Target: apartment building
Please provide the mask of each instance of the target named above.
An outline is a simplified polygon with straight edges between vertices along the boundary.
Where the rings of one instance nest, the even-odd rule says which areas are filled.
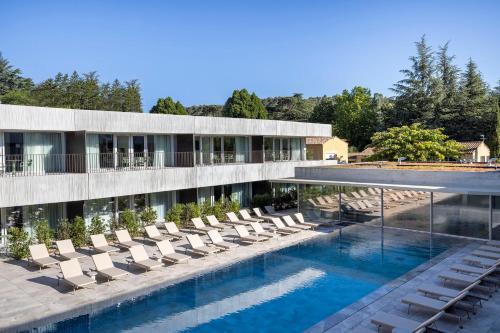
[[[83,216],[88,223],[95,214],[107,219],[128,208],[139,210],[145,206],[153,206],[161,220],[173,203],[215,201],[222,197],[238,201],[244,206],[249,205],[253,193],[259,193],[267,180],[294,176],[294,167],[330,165],[333,161],[307,161],[305,138],[331,136],[331,125],[264,120],[144,114],[5,105],[0,105],[0,215],[2,236],[11,225],[22,226],[30,232],[33,220],[42,217],[47,219],[53,228],[59,219]]]

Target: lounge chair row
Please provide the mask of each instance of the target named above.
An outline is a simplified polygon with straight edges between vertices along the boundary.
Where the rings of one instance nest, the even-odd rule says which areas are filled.
[[[423,308],[436,314],[421,322],[384,312],[377,313],[371,318],[371,322],[376,325],[378,330],[382,328],[407,332],[425,332],[427,327],[434,325],[442,316],[452,316],[458,319],[461,329],[462,327],[462,317],[465,316],[470,319],[470,312],[475,313],[478,306],[482,308],[482,301],[489,299],[500,284],[500,241],[490,241],[463,258],[464,264],[452,264],[447,271],[441,272],[437,275],[445,285],[441,286],[426,283],[419,286],[417,291],[402,298],[401,302],[408,305],[408,314],[412,307]],[[367,332],[364,328],[354,329],[354,332]],[[446,286],[447,283],[453,283],[453,286]]]

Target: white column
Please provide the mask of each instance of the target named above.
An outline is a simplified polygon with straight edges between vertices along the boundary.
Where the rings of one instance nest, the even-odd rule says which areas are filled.
[[[6,171],[5,168],[5,156],[4,137],[4,133],[0,131],[0,175],[1,175]]]
[[[118,166],[118,160],[117,139],[117,135],[113,135],[113,152],[114,166],[115,170]]]

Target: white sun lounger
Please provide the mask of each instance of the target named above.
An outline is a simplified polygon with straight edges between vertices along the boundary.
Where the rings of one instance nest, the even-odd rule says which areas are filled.
[[[479,251],[483,251],[496,253],[500,253],[500,247],[498,247],[492,246],[484,245],[478,248]]]
[[[207,215],[206,218],[211,227],[216,228],[220,230],[226,229],[226,225],[223,224],[219,222],[215,215]]]
[[[499,260],[500,258],[500,253],[488,252],[489,251],[474,250],[476,251],[472,251],[471,254],[476,256],[490,259]]]
[[[316,223],[316,222],[305,221],[304,217],[302,213],[295,213],[294,215],[299,224],[304,225],[311,226],[312,229],[315,229],[321,225],[320,221]]]
[[[277,234],[269,232],[265,230],[264,229],[261,224],[256,222],[252,222],[251,225],[251,227],[254,231],[257,236],[261,236],[271,238],[273,238],[277,236]]]
[[[214,246],[221,248],[223,250],[227,250],[238,247],[239,245],[237,244],[225,241],[224,240],[217,230],[212,230],[208,232],[208,235]]]
[[[172,245],[169,240],[163,240],[161,241],[156,243],[162,257],[162,260],[174,263],[187,263],[188,261],[191,257],[188,256],[180,253],[177,253]]]
[[[123,230],[116,230],[115,233],[116,236],[118,241],[117,245],[123,248],[129,249],[130,248],[134,246],[141,245],[143,245],[142,244],[132,240],[127,230],[125,229],[121,229]]]
[[[238,218],[234,212],[227,212],[226,215],[228,219],[229,222],[234,225],[248,225],[252,222],[251,221],[247,221],[241,220]]]
[[[145,271],[149,271],[160,267],[164,265],[162,263],[149,257],[143,245],[136,245],[129,248],[129,250],[132,256],[133,260],[131,264],[140,268],[145,269]]]
[[[376,325],[379,329],[383,327],[387,328],[391,331],[394,331],[396,329],[401,329],[407,332],[424,332],[426,327],[430,326],[438,320],[443,314],[443,312],[440,312],[426,320],[422,322],[417,321],[398,316],[390,313],[384,312],[378,312],[371,318],[371,322]],[[424,329],[421,331],[419,330]]]
[[[289,228],[293,228],[301,230],[307,230],[311,229],[311,226],[301,225],[298,224],[293,221],[292,217],[288,215],[284,216],[282,218],[284,222]]]
[[[276,227],[276,231],[281,234],[288,235],[296,233],[301,231],[298,229],[294,229],[286,227],[283,223],[279,217],[272,218],[272,222],[275,226]]]
[[[269,238],[256,235],[250,235],[246,227],[247,226],[237,225],[235,226],[234,226],[239,237],[242,242],[251,243],[261,242],[264,241],[269,240]]]
[[[240,215],[243,219],[243,220],[253,222],[264,222],[264,219],[260,218],[255,218],[251,217],[249,213],[246,209],[243,209],[239,211]]]
[[[500,260],[496,260],[479,257],[478,256],[468,255],[470,256],[465,256],[463,259],[464,262],[469,263],[474,265],[488,268],[493,266],[497,266],[500,265]]]
[[[462,292],[457,296],[448,301],[444,301],[437,299],[428,297],[418,294],[410,294],[405,296],[401,301],[403,303],[408,305],[408,315],[410,312],[410,307],[415,306],[431,311],[438,313],[447,311],[454,306],[467,295],[467,292]],[[456,317],[461,327],[462,320],[462,316],[454,314],[447,312],[447,315]]]
[[[253,208],[253,210],[255,214],[258,218],[261,218],[267,221],[272,221],[270,220],[274,217],[272,216],[263,214],[259,207],[255,207],[257,208]]]
[[[56,259],[50,256],[46,247],[45,244],[38,244],[29,246],[30,258],[28,259],[28,263],[33,263],[37,265],[40,269],[54,265],[59,264],[59,260]]]
[[[200,231],[204,233],[207,233],[212,230],[216,230],[212,227],[206,227],[201,217],[197,217],[195,218],[191,218],[191,222],[192,222],[196,230],[196,231]]]
[[[68,284],[73,287],[73,293],[79,288],[84,288],[97,282],[93,279],[83,274],[81,267],[77,259],[75,258],[69,260],[60,262],[59,265],[61,269],[63,280]]]
[[[118,279],[128,274],[128,272],[122,269],[115,267],[108,253],[104,252],[99,254],[92,255],[92,259],[96,268],[97,274],[107,279],[107,281]]]
[[[119,248],[112,246],[109,245],[104,235],[105,234],[95,234],[97,235],[92,235],[90,236],[93,247],[96,252],[101,253],[107,253],[119,251]]]
[[[176,224],[173,222],[167,222],[163,224],[166,230],[168,235],[175,239],[180,240],[184,238],[185,234],[179,231]]]
[[[163,236],[155,225],[150,225],[144,227],[147,237],[152,240],[157,242],[160,241],[165,240],[170,238]]]
[[[500,247],[500,241],[498,240],[491,240],[487,242],[486,245],[491,246]]]
[[[192,249],[192,251],[198,254],[206,256],[220,251],[220,248],[214,247],[210,247],[205,245],[199,236],[200,235],[194,234],[196,235],[188,235],[186,236],[189,243]]]
[[[288,214],[282,213],[276,212],[276,211],[273,206],[266,206],[264,207],[266,211],[269,215],[280,217]]]
[[[86,257],[86,256],[80,253],[76,252],[72,243],[71,239],[65,239],[67,240],[62,240],[56,241],[56,245],[60,256],[64,258],[65,259],[78,259]]]

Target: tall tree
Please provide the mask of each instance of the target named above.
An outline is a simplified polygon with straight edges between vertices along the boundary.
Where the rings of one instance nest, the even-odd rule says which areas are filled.
[[[123,94],[123,106],[121,111],[126,112],[142,112],[142,103],[141,99],[140,86],[137,80],[133,80],[125,82],[125,88]]]
[[[457,66],[453,64],[454,55],[449,56],[448,52],[449,42],[440,47],[437,56],[437,74],[442,87],[442,94],[443,94],[441,102],[437,107],[437,126],[441,127],[446,126],[445,133],[455,132],[457,125],[456,120],[457,118],[459,98],[459,76],[460,72]]]
[[[484,134],[490,143],[495,127],[496,115],[493,108],[492,100],[488,94],[488,89],[486,83],[484,82],[475,62],[470,59],[462,76],[460,87],[461,98],[459,115],[458,120],[461,125],[455,132],[454,135],[461,140],[478,140]]]
[[[23,90],[30,89],[33,84],[30,78],[24,78],[20,69],[12,67],[7,59],[3,57],[0,51],[0,96],[1,96],[12,90]]]
[[[270,119],[280,120],[303,121],[307,121],[311,115],[314,108],[318,102],[317,98],[304,99],[302,93],[296,93],[291,96],[265,98],[262,101],[268,113]]]
[[[377,108],[380,96],[375,99],[367,88],[359,87],[355,87],[350,91],[344,90],[342,94],[331,97],[323,97],[316,107],[310,119],[312,121],[324,123],[331,123],[333,128],[333,134],[340,137],[348,140],[350,144],[361,150],[368,144],[373,133],[377,131],[379,127],[379,116]]]
[[[188,114],[186,110],[182,104],[179,101],[175,102],[174,101],[171,97],[168,97],[164,98],[160,98],[158,99],[156,104],[151,108],[150,113],[167,114],[182,115],[186,115]]]
[[[223,108],[223,115],[227,117],[244,118],[263,119],[267,119],[268,115],[266,110],[262,102],[254,92],[250,95],[246,89],[241,90],[234,90],[232,96],[228,98]]]
[[[424,35],[419,42],[415,43],[417,51],[417,55],[410,57],[411,69],[404,69],[400,71],[405,78],[396,83],[391,90],[396,94],[394,111],[389,116],[387,120],[389,122],[388,126],[395,125],[395,126],[417,122],[421,122],[427,124],[433,124],[436,118],[435,111],[436,104],[439,103],[440,96],[436,88],[439,83],[434,76],[434,57],[432,49],[428,46]]]

